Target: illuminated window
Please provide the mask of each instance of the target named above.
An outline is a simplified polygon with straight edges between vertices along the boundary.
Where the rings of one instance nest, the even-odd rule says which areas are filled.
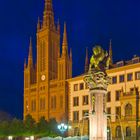
[[[83,90],[84,88],[84,83],[80,83],[80,90]]]
[[[56,96],[52,96],[51,99],[51,107],[52,109],[56,109]]]
[[[83,113],[83,117],[85,117],[89,115],[89,111],[87,110],[83,110],[82,115]]]
[[[79,97],[74,97],[73,100],[73,106],[78,106],[79,104]]]
[[[138,72],[136,72],[135,75],[135,80],[140,80],[140,71]]]
[[[130,127],[126,127],[126,137],[131,137],[131,128]]]
[[[40,98],[40,111],[46,110],[45,109],[45,98]]]
[[[107,114],[111,114],[111,108],[109,106],[107,109]]]
[[[116,84],[117,82],[117,76],[113,76],[115,77],[112,77],[112,84]]]
[[[79,121],[79,111],[74,111],[73,114],[73,121],[77,121],[75,122]]]
[[[78,91],[78,84],[74,84],[74,91]]]
[[[121,118],[121,107],[116,107],[116,119],[117,119]],[[118,118],[118,117],[119,117],[120,118]]]
[[[88,105],[88,95],[84,96],[83,97],[83,105]]]
[[[127,81],[132,81],[133,79],[133,75],[134,74],[130,73],[128,74],[127,75]]]
[[[121,90],[117,90],[116,93],[116,101],[119,101],[121,93]]]
[[[120,83],[124,82],[125,78],[124,75],[120,75],[119,77],[119,81]]]
[[[121,136],[121,126],[117,126],[116,129],[116,138],[120,138]]]
[[[131,116],[132,114],[132,105],[131,104],[127,104],[125,107],[125,116]]]
[[[110,102],[111,100],[111,92],[108,92],[107,95],[107,102]]]
[[[34,112],[36,111],[36,100],[32,100],[31,103],[31,111]]]

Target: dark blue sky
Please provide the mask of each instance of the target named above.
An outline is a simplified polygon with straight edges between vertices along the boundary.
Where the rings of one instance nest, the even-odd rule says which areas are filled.
[[[77,75],[83,72],[84,68],[85,48],[88,47],[90,51],[95,44],[101,44],[103,48],[108,49],[109,40],[112,39],[113,47],[113,56],[115,61],[124,59],[126,60],[131,58],[135,54],[140,55],[140,7],[139,9],[140,1],[138,0],[53,0],[53,5],[55,13],[55,21],[60,17],[61,26],[65,20],[67,24],[68,39],[69,43],[69,47],[72,47],[73,53],[73,74]],[[29,37],[33,35],[34,53],[35,55],[36,29],[36,25],[38,16],[42,17],[43,10],[44,6],[44,0],[0,0],[0,61],[1,65],[0,70],[0,109],[10,113],[18,118],[22,118],[22,114],[23,90],[23,72],[24,58],[28,56]],[[63,31],[63,25],[60,30]]]

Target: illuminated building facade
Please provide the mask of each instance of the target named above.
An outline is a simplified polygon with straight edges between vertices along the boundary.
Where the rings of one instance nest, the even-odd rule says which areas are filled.
[[[30,38],[30,42],[28,60],[28,64],[25,59],[24,70],[24,118],[29,114],[37,121],[43,116],[48,120],[52,118],[54,118],[58,121],[63,121],[67,120],[68,108],[68,94],[67,96],[68,91],[67,84],[66,80],[72,77],[72,52],[70,49],[70,55],[68,49],[67,37],[66,24],[64,24],[64,30],[62,48],[62,54],[60,51],[60,26],[59,21],[56,27],[54,20],[54,15],[52,3],[52,0],[45,0],[45,6],[42,24],[38,18],[37,31],[36,35],[37,41],[36,45],[37,57],[36,55],[37,60],[35,64],[33,63],[32,46],[32,42]]]
[[[117,64],[112,64],[111,68],[107,71],[108,75],[112,78],[112,83],[108,88],[108,93],[106,97],[106,113],[109,114],[110,121],[108,121],[108,137],[112,134],[113,137],[121,138],[121,126],[122,126],[124,134],[124,136],[132,139],[132,138],[136,139],[136,135],[140,137],[140,124],[139,120],[140,116],[140,58],[136,56],[129,61],[122,61],[115,63]],[[88,119],[85,118],[89,111],[89,94],[88,89],[83,80],[84,74],[79,76],[69,79],[69,112],[69,122],[72,124],[73,128],[69,133],[71,135],[84,134],[84,135],[88,134]],[[110,50],[111,55],[112,53],[111,48]]]

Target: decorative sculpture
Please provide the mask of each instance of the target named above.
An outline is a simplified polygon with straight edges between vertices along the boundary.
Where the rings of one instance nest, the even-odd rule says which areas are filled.
[[[95,71],[104,71],[102,72],[106,73],[106,69],[110,68],[109,67],[110,58],[107,51],[105,51],[100,47],[102,46],[95,46],[93,49],[93,54],[90,60],[90,67],[89,71],[91,71],[93,69]]]
[[[102,49],[101,46],[95,46],[93,49],[93,54],[90,60],[90,65],[88,73],[84,78],[85,83],[87,84],[89,88],[90,100],[89,119],[90,123],[89,128],[89,139],[92,140],[107,140],[107,119],[105,113],[106,108],[105,107],[106,100],[107,88],[111,81],[111,78],[107,76],[106,70],[109,68],[110,58],[107,52]]]

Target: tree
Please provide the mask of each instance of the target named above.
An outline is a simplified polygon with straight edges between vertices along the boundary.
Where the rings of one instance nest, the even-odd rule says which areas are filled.
[[[3,137],[8,135],[9,131],[9,122],[8,121],[4,121],[0,123],[0,137]]]
[[[31,135],[35,134],[37,126],[36,125],[35,121],[32,117],[31,115],[27,115],[24,122],[25,135],[28,134],[26,135]]]
[[[38,123],[37,124],[37,131],[38,135],[44,135],[44,136],[48,134],[48,123],[45,119],[45,117],[41,117]]]
[[[15,118],[16,119],[14,119],[11,121],[9,129],[11,129],[9,131],[9,135],[16,136],[22,136],[24,132],[24,128],[23,123],[22,121]]]

